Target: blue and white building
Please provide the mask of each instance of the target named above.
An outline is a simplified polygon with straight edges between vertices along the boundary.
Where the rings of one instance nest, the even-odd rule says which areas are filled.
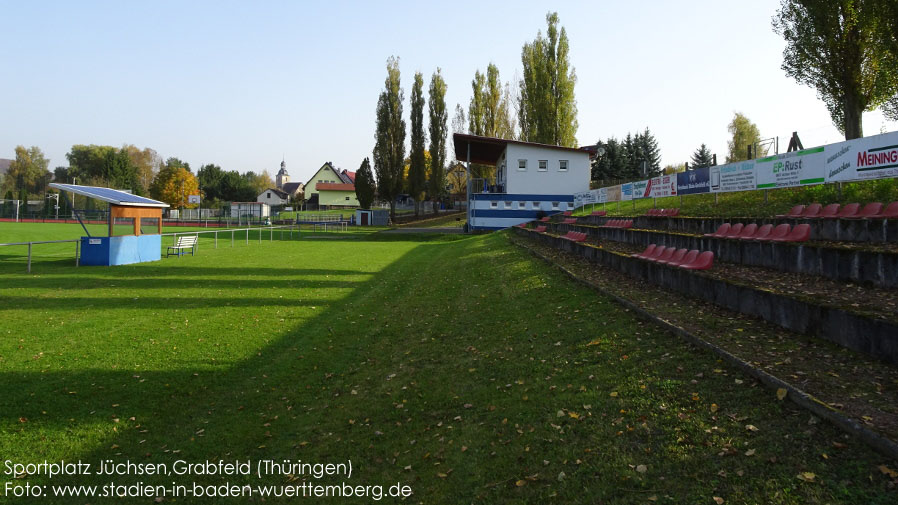
[[[574,208],[574,194],[588,191],[590,178],[590,152],[584,148],[572,148],[511,140],[477,136],[456,133],[453,137],[456,157],[459,161],[466,162],[468,171],[467,218],[469,229],[480,230],[498,230]],[[471,179],[470,174],[471,163],[496,166],[495,181],[482,179]]]

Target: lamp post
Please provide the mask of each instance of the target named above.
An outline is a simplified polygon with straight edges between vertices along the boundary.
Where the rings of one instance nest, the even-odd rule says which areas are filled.
[[[58,220],[59,200],[59,194],[57,193],[49,193],[46,198],[49,199],[54,199],[55,201],[55,206],[54,204],[55,212],[55,219]]]

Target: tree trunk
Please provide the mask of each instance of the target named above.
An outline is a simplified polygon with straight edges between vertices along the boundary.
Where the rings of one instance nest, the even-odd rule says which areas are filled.
[[[391,223],[395,223],[396,216],[395,209],[395,198],[390,200],[390,211]]]
[[[863,137],[862,122],[862,116],[863,108],[858,97],[853,93],[848,92],[845,96],[844,101],[844,111],[843,109],[845,128],[845,139],[850,140]]]
[[[415,198],[414,210],[415,208],[415,218],[417,219],[419,216],[420,207],[420,203],[417,198],[416,200]]]

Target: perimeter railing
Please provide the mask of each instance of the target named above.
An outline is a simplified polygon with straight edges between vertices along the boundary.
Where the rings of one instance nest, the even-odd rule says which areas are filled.
[[[241,241],[248,246],[251,242],[262,244],[267,237],[269,243],[278,240],[293,240],[299,238],[300,226],[296,224],[274,226],[225,229],[201,230],[163,233],[162,237],[171,237],[171,246],[176,242],[178,236],[189,235],[198,237],[197,248],[211,246],[218,249],[220,237],[227,240],[231,248]],[[74,260],[74,265],[79,267],[81,239],[70,239],[66,240],[0,243],[0,265],[7,263],[15,263],[24,259],[26,264],[26,272],[31,273],[33,260],[47,261],[61,261]],[[164,238],[162,244],[163,252],[168,245]]]

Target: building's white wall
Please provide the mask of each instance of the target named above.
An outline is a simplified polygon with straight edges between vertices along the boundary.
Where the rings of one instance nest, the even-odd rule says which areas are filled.
[[[588,153],[516,144],[508,144],[505,153],[499,163],[505,162],[507,180],[505,192],[516,194],[572,194],[589,190],[590,170]],[[559,171],[559,160],[568,160],[568,170],[564,172]],[[527,167],[525,171],[518,171],[519,159],[527,159]],[[547,171],[539,171],[539,160],[547,160]]]
[[[264,203],[236,202],[231,204],[231,216],[235,217],[248,215],[256,217],[270,217],[270,206]]]
[[[258,195],[257,202],[267,204],[271,206],[283,205],[289,202],[288,201],[279,197],[277,194],[269,190],[267,190]]]

